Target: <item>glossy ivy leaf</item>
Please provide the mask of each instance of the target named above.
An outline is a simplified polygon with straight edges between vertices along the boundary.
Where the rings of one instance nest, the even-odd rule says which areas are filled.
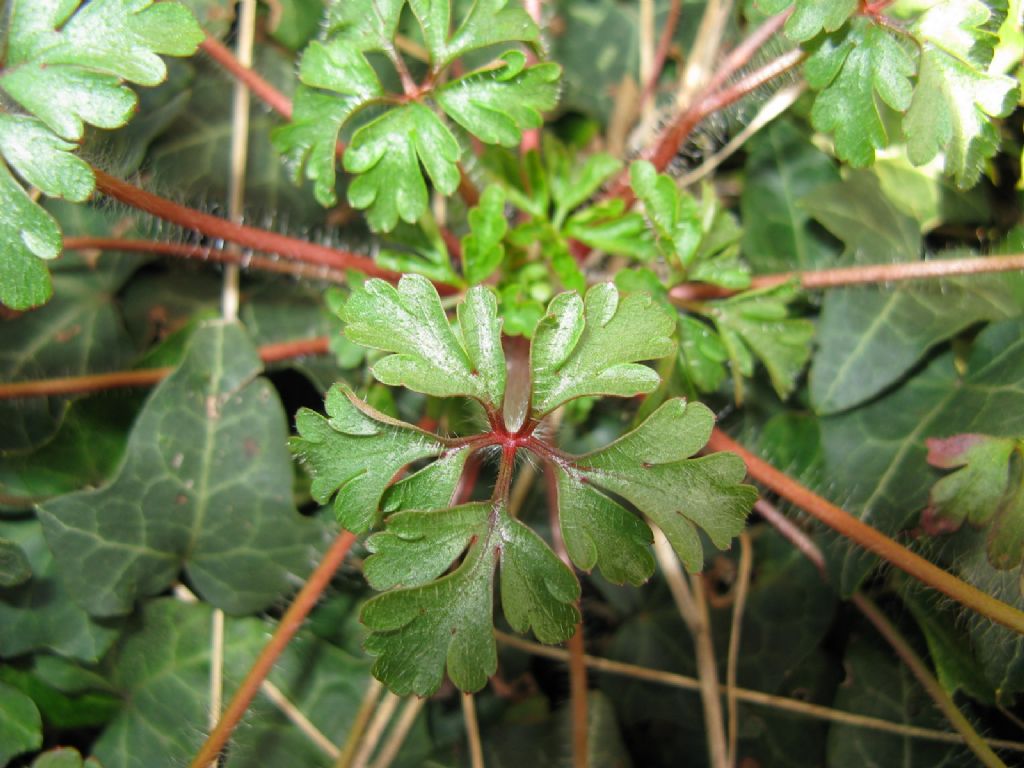
[[[354,208],[367,210],[366,217],[371,228],[376,231],[391,231],[400,219],[410,223],[416,222],[426,209],[428,200],[427,190],[420,168],[421,163],[438,191],[446,195],[452,194],[459,185],[458,161],[462,151],[450,130],[443,124],[435,113],[422,104],[413,102],[390,110],[356,131],[344,155],[344,166],[347,171],[359,176],[348,185],[348,201]]]
[[[876,96],[895,111],[903,112],[910,106],[913,89],[910,78],[916,71],[916,63],[905,43],[888,30],[863,18],[858,18],[842,31],[826,37],[807,61],[804,69],[809,87],[819,91],[810,115],[815,129],[834,134],[835,150],[838,157],[854,166],[866,166],[873,161],[876,149],[884,147],[889,141],[879,108],[875,100]]]
[[[427,695],[437,690],[445,672],[460,689],[471,692],[481,689],[497,667],[492,615],[495,572],[498,568],[502,608],[507,621],[518,633],[531,629],[541,642],[556,643],[570,638],[580,615],[574,605],[581,592],[575,576],[534,531],[509,516],[503,506],[488,502],[465,505],[444,510],[400,512],[388,519],[388,530],[369,539],[373,554],[367,564],[378,585],[411,584],[374,597],[362,608],[361,619],[372,632],[365,642],[366,650],[377,657],[373,671],[394,693]],[[465,551],[465,557],[455,570],[436,579]]]
[[[564,470],[569,476],[621,496],[660,526],[687,569],[693,572],[703,569],[704,555],[698,529],[703,530],[715,546],[724,550],[744,528],[747,515],[756,498],[756,488],[741,484],[746,472],[743,461],[733,454],[718,453],[696,459],[690,458],[705,445],[714,424],[714,415],[702,404],[673,399],[665,403],[637,428],[604,448],[581,456]],[[629,547],[628,539],[620,531],[616,541]],[[592,540],[599,534],[594,531],[587,534]]]
[[[767,14],[773,15],[781,12],[791,6],[795,7],[785,26],[785,31],[788,37],[797,42],[805,42],[822,32],[833,32],[841,28],[858,7],[858,0],[794,0],[758,0],[757,5],[760,10]]]
[[[962,187],[972,186],[980,176],[985,162],[997,152],[1000,138],[991,118],[1005,117],[1012,111],[1020,96],[1019,86],[1013,78],[988,71],[996,38],[989,27],[994,13],[982,0],[945,0],[930,7],[915,22],[913,32],[922,45],[918,84],[904,121],[904,129],[908,136],[908,155],[914,164],[924,164],[941,152],[945,152],[945,171]]]
[[[451,11],[453,3],[448,0],[409,0],[409,4],[420,24],[433,66],[438,69],[446,66],[456,59],[470,52],[493,45],[509,43],[514,41],[535,42],[539,35],[539,30],[525,10],[506,0],[475,0],[463,20],[453,32],[448,32],[452,27]]]
[[[811,320],[789,317],[788,305],[798,298],[801,292],[797,285],[790,283],[770,288],[750,291],[725,300],[711,303],[710,313],[728,355],[733,372],[736,400],[743,401],[742,377],[750,377],[753,373],[753,357],[759,359],[765,367],[777,394],[784,399],[793,391],[798,377],[810,357],[811,343],[815,330]]]
[[[25,553],[17,543],[6,538],[0,537],[0,588],[8,588],[20,585],[32,578],[32,570]]]
[[[96,662],[115,640],[119,628],[114,622],[93,620],[72,598],[71,590],[60,579],[54,558],[44,539],[41,524],[33,518],[0,521],[0,536],[14,543],[24,553],[31,568],[31,578],[20,585],[0,589],[0,656],[11,657],[44,650],[89,662]]]
[[[511,147],[518,145],[525,130],[539,128],[543,122],[542,113],[553,109],[557,102],[560,71],[558,64],[548,63],[527,67],[525,55],[519,51],[508,51],[501,57],[499,66],[491,65],[442,86],[434,94],[439,105],[449,117],[483,142]]]
[[[504,399],[506,367],[501,341],[501,323],[497,311],[497,299],[492,290],[483,286],[472,287],[458,307],[458,328],[453,328],[446,316],[436,289],[425,277],[406,274],[396,287],[382,280],[372,278],[352,294],[344,309],[345,333],[350,340],[361,345],[393,353],[374,364],[371,371],[384,385],[401,386],[439,397],[470,396],[493,409],[499,409]]]
[[[654,229],[659,247],[664,255],[679,268],[685,269],[693,260],[703,235],[699,205],[693,197],[679,189],[672,178],[665,174],[658,174],[653,165],[645,160],[632,163],[630,170],[631,185],[638,198],[644,205],[644,212]]]
[[[0,681],[0,764],[5,765],[16,755],[38,749],[42,746],[42,722],[39,711],[31,698],[19,690]]]
[[[154,390],[132,428],[124,462],[115,478],[103,488],[66,495],[45,503],[39,509],[47,540],[69,592],[93,615],[110,616],[128,613],[137,599],[165,591],[184,570],[193,588],[210,603],[232,613],[246,613],[266,607],[288,589],[294,574],[304,574],[317,532],[315,523],[298,515],[292,501],[292,472],[285,447],[286,420],[272,384],[259,376],[262,366],[255,348],[238,324],[215,322],[196,330],[181,366]],[[93,565],[101,560],[109,566],[98,572]]]
[[[661,358],[676,350],[672,339],[675,323],[672,313],[646,295],[635,294],[622,297],[612,283],[591,286],[583,299],[577,293],[563,293],[553,298],[535,331],[531,350],[532,392],[531,400],[533,417],[540,418],[558,406],[576,398],[595,395],[628,397],[653,391],[660,380],[655,371],[637,362]]]
[[[95,184],[90,166],[70,153],[82,137],[85,123],[107,129],[123,126],[135,112],[136,95],[124,82],[154,86],[166,78],[166,67],[158,55],[187,56],[194,53],[204,34],[186,7],[177,2],[94,0],[82,6],[78,0],[42,3],[31,0],[14,0],[9,6],[4,63],[0,71],[0,92],[29,114],[0,114],[0,229],[0,302],[19,310],[46,302],[52,292],[47,269],[37,259],[54,259],[62,250],[61,231],[52,217],[30,199],[10,171],[46,195],[80,202],[90,195]]]
[[[1024,483],[1021,473],[1024,468],[1024,443],[1018,440],[975,434],[961,434],[949,438],[928,440],[928,463],[941,469],[955,470],[935,483],[932,489],[927,514],[934,520],[946,522],[956,529],[965,522],[977,528],[987,528],[986,549],[989,561],[994,568],[1001,570],[1016,568],[1024,558]]]
[[[508,223],[505,217],[505,191],[500,185],[489,185],[481,194],[479,204],[468,212],[467,216],[470,232],[463,237],[461,245],[464,277],[472,285],[479,284],[488,278],[501,264],[505,256],[503,241],[508,229]]]
[[[327,504],[333,496],[335,514],[345,528],[356,533],[363,533],[377,521],[381,499],[387,487],[402,468],[413,461],[442,453],[444,446],[435,436],[384,415],[358,399],[348,387],[339,383],[329,391],[326,400],[327,418],[309,409],[301,409],[296,416],[298,436],[291,439],[290,448],[306,466],[313,479],[311,493],[318,502]]]

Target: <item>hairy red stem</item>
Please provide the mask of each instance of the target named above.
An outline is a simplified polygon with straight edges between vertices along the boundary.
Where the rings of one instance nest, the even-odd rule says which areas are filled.
[[[181,258],[241,265],[247,268],[336,283],[347,283],[346,273],[336,269],[315,266],[299,262],[256,256],[248,256],[225,250],[204,246],[137,239],[126,239],[82,236],[64,238],[64,250],[105,250],[150,253]]]
[[[81,394],[112,389],[154,385],[174,371],[173,367],[155,368],[112,372],[107,373],[0,384],[0,400],[31,397]],[[264,345],[258,349],[263,362],[274,362],[301,356],[326,354],[329,350],[329,340],[326,336]]]
[[[1024,635],[1024,612],[996,599],[936,566],[812,491],[744,448],[716,427],[708,443],[708,448],[713,451],[730,451],[739,455],[745,461],[749,475],[763,485],[777,493],[840,534],[917,579],[982,615],[1019,633]]]
[[[301,626],[306,617],[315,605],[356,540],[356,536],[350,532],[342,530],[325,554],[323,559],[306,582],[279,623],[275,631],[235,693],[227,708],[191,763],[191,768],[206,768],[215,761],[279,657]]]

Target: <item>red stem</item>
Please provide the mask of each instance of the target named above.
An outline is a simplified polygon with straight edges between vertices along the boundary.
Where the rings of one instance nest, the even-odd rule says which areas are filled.
[[[751,477],[788,500],[843,536],[870,551],[923,583],[940,591],[969,608],[1003,625],[1020,634],[1024,634],[1024,612],[994,598],[936,566],[840,508],[826,500],[758,457],[716,428],[713,432],[707,446],[710,451],[731,451],[742,457]]]
[[[235,693],[227,708],[191,763],[191,768],[207,768],[215,761],[241,719],[280,655],[290,642],[344,560],[357,537],[351,533],[342,529],[320,563],[306,582],[279,623],[275,631]]]
[[[242,64],[227,47],[214,38],[208,35],[200,47],[213,59],[233,76],[242,83],[256,96],[276,112],[290,121],[292,117],[292,104],[289,98],[264,79],[252,69]]]
[[[94,169],[97,189],[110,197],[162,219],[213,238],[217,238],[260,251],[277,254],[295,260],[342,270],[355,269],[372,276],[395,280],[401,275],[380,267],[369,258],[345,251],[333,249],[303,240],[236,223],[180,205],[114,177],[98,169]]]
[[[154,385],[174,371],[173,367],[154,368],[125,371],[0,384],[0,400],[30,397],[81,394],[105,390]],[[327,354],[330,342],[327,337],[311,338],[265,345],[259,348],[260,357],[265,362],[273,362],[302,356]]]
[[[342,271],[290,261],[257,256],[247,257],[239,253],[203,246],[138,239],[125,239],[83,236],[64,238],[64,250],[103,250],[151,253],[182,258],[241,265],[248,268],[337,283],[347,283],[347,275]]]

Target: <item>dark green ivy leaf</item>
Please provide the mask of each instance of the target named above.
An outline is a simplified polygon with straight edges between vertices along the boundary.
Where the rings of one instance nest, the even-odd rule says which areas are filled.
[[[0,588],[7,588],[19,585],[29,580],[32,576],[32,570],[24,551],[14,542],[6,538],[0,537]]]
[[[0,764],[5,765],[16,755],[39,748],[42,744],[42,721],[38,710],[31,698],[6,683],[0,682]]]
[[[127,458],[116,477],[103,488],[59,497],[40,506],[40,517],[63,580],[75,599],[94,615],[108,616],[129,613],[137,599],[164,591],[184,570],[197,592],[213,604],[235,614],[262,609],[288,589],[292,575],[306,572],[316,532],[313,522],[299,516],[292,503],[292,471],[285,446],[286,420],[272,385],[258,374],[263,369],[256,350],[238,324],[212,323],[195,332],[182,365],[154,390],[134,425],[126,452]]]

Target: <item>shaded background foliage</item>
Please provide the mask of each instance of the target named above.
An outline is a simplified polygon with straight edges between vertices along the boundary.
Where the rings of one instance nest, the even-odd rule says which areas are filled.
[[[243,276],[242,326],[217,323],[222,279],[217,269],[131,253],[68,253],[52,264],[54,299],[31,312],[6,313],[0,327],[0,381],[16,381],[169,365],[177,372],[154,389],[0,401],[0,765],[80,766],[77,753],[39,751],[69,745],[107,767],[185,765],[208,729],[211,608],[227,611],[224,657],[225,694],[240,682],[289,598],[337,530],[332,515],[312,500],[308,479],[284,451],[284,438],[300,405],[318,409],[331,382],[346,380],[380,410],[415,422],[425,412],[454,431],[467,416],[457,406],[373,383],[361,350],[336,337],[329,355],[262,365],[254,351],[260,344],[339,333],[321,284],[251,271]],[[818,492],[1004,601],[1024,608],[1019,570],[995,570],[985,556],[985,532],[937,533],[919,523],[940,472],[926,461],[926,439],[973,432],[1018,439],[1024,432],[1024,276],[1013,273],[922,282],[837,288],[796,298],[794,313],[815,326],[810,362],[757,351],[758,326],[744,338],[760,359],[785,367],[789,396],[764,366],[751,367],[740,409],[727,354],[699,330],[659,369],[666,382],[649,403],[673,393],[699,394],[743,443]],[[1024,691],[1024,639],[935,598],[780,502],[825,550],[828,581],[766,522],[752,517],[753,569],[743,622],[736,683],[742,687],[912,726],[947,728],[929,697],[846,599],[857,589],[874,594],[982,733],[1020,740],[1018,695]],[[756,274],[989,252],[1021,252],[1020,110],[998,125],[1003,151],[988,163],[980,185],[962,191],[931,165],[913,167],[899,141],[866,170],[845,167],[813,127],[812,96],[806,95],[726,162],[703,193],[725,211],[716,231]],[[225,211],[231,81],[202,56],[170,62],[166,83],[140,92],[139,116],[120,131],[87,131],[84,155],[120,176],[140,173],[151,188],[208,211]],[[549,57],[564,67],[561,101],[550,128],[570,150],[605,148],[639,81],[639,8],[621,0],[564,0],[547,7]],[[371,679],[357,607],[370,593],[360,574],[361,548],[340,573],[269,679],[333,744],[343,744]],[[704,764],[704,721],[697,693],[594,671],[590,678],[590,759],[598,766]],[[960,746],[818,720],[745,702],[740,706],[739,757],[743,766],[965,765],[972,759]],[[562,765],[570,762],[568,679],[564,664],[500,644],[498,682],[476,697],[487,765]],[[643,588],[611,585],[597,574],[580,574],[588,653],[665,672],[692,675],[698,670],[692,641],[660,573]],[[370,254],[380,247],[351,208],[318,206],[310,183],[297,186],[268,136],[281,119],[254,102],[245,197],[249,222]],[[333,758],[309,740],[268,697],[260,696],[232,743],[226,766],[332,766]],[[319,33],[320,0],[280,0],[264,10],[255,68],[289,95],[296,85],[296,53]],[[396,759],[396,765],[468,765],[458,695],[448,686],[424,704]],[[138,236],[224,247],[103,201],[79,206],[48,199],[43,204],[67,235]],[[601,403],[570,410],[560,429],[560,444],[579,453],[605,444],[629,430],[635,409]],[[706,586],[720,678],[724,678],[739,555],[708,549]],[[765,93],[709,121],[679,154],[676,172],[697,165],[754,116]],[[705,3],[685,1],[663,82],[668,85],[692,48]],[[189,2],[207,33],[231,40],[232,14],[224,1]],[[391,266],[426,272],[422,235],[397,232]],[[566,276],[557,269],[535,281],[526,274],[514,290],[540,304]],[[549,535],[544,492],[538,485],[522,507],[524,520]],[[1020,56],[1020,32],[1011,25],[1000,40],[1004,57]],[[664,292],[656,270],[638,270],[624,279]],[[172,519],[153,513],[151,493],[178,511]],[[502,161],[484,159],[469,169],[481,178]],[[669,12],[668,1],[653,2],[657,29]],[[882,106],[882,119],[898,137],[895,115]],[[83,518],[74,532],[61,523],[69,514]],[[465,207],[453,200],[449,217],[458,221]]]

